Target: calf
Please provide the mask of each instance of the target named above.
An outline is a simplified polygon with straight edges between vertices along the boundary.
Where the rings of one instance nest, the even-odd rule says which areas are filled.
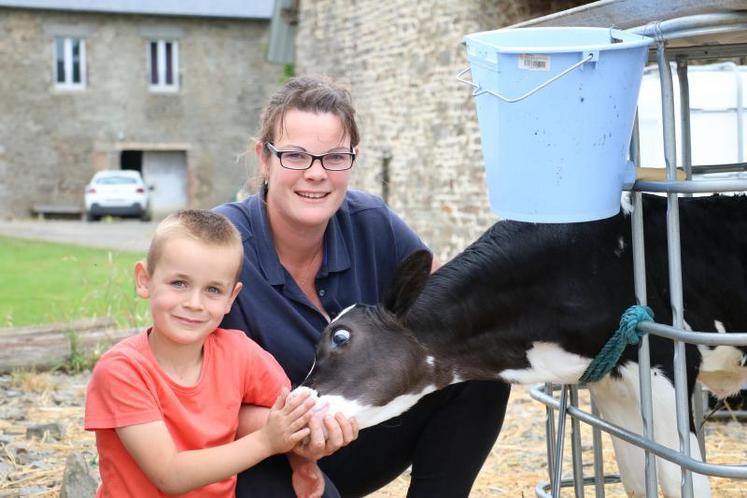
[[[624,212],[606,220],[571,224],[537,224],[508,221],[498,222],[457,257],[429,276],[431,257],[427,252],[415,253],[402,263],[383,302],[375,306],[356,305],[342,312],[325,330],[318,346],[315,366],[304,384],[318,392],[331,408],[357,418],[362,427],[370,426],[405,411],[427,393],[465,380],[488,379],[517,383],[575,384],[617,326],[622,312],[635,302],[629,214]],[[681,242],[685,320],[693,330],[722,332],[747,330],[747,197],[680,198]],[[627,347],[611,374],[588,386],[603,416],[611,422],[641,434],[637,347]],[[658,322],[671,323],[666,242],[666,198],[645,195],[644,214],[648,302]],[[716,348],[687,345],[688,388],[691,392],[697,376],[715,393],[722,397],[738,391],[747,377],[744,348],[721,346]],[[655,438],[660,443],[675,449],[679,447],[674,410],[673,341],[650,337]],[[643,451],[617,439],[613,440],[624,486],[630,496],[645,496]],[[665,497],[680,497],[680,467],[658,459],[658,475]],[[694,474],[695,497],[711,496],[707,478]],[[695,436],[691,434],[691,451],[700,458]]]

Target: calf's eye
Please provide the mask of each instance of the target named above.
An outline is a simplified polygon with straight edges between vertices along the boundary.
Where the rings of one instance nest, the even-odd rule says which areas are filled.
[[[346,345],[349,341],[351,335],[349,331],[344,329],[340,329],[335,331],[332,337],[332,341],[335,346],[342,346]]]

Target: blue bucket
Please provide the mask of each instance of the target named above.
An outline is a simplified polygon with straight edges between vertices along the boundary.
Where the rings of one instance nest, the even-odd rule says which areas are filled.
[[[623,184],[634,176],[633,164],[628,158],[637,100],[650,38],[608,28],[558,28],[504,29],[467,35],[465,39],[470,67],[459,73],[458,79],[473,86],[486,170],[491,209],[503,218],[534,222],[580,222],[610,217],[618,212]],[[462,76],[471,69],[471,82]]]

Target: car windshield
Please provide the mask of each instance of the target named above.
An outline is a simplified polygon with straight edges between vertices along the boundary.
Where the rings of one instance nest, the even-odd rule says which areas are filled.
[[[103,177],[96,180],[96,184],[102,185],[127,184],[135,184],[139,183],[135,178],[131,177],[113,176],[108,177]]]

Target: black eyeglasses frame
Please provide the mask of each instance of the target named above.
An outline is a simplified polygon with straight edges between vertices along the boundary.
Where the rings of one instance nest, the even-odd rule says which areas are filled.
[[[303,150],[291,149],[277,149],[271,142],[265,142],[265,147],[274,155],[278,158],[281,166],[286,169],[298,171],[303,171],[311,168],[316,160],[319,160],[322,168],[328,171],[346,171],[352,168],[356,158],[356,153],[351,150],[350,151],[336,152],[331,152],[320,155],[315,155]],[[311,161],[308,166],[304,168],[290,167],[286,166],[283,162],[282,157],[286,153],[299,153],[307,155],[311,157]],[[342,169],[331,169],[324,165],[324,156],[333,155],[335,154],[340,154],[349,155],[351,158],[350,166]]]

